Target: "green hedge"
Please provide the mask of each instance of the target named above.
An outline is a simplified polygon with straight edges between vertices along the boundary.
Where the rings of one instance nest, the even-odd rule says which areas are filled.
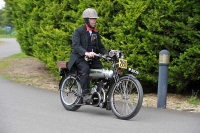
[[[17,37],[22,49],[26,54],[35,56],[46,63],[47,67],[56,73],[57,69],[55,65],[56,61],[61,60],[68,60],[71,50],[71,37],[76,27],[83,25],[84,21],[81,17],[83,10],[89,7],[92,7],[96,9],[100,17],[98,21],[97,27],[101,34],[102,41],[105,45],[107,49],[119,49],[125,52],[128,61],[130,66],[141,72],[138,78],[141,81],[145,91],[157,91],[158,73],[158,55],[161,50],[166,49],[170,51],[171,56],[169,70],[169,88],[173,88],[176,91],[184,91],[191,81],[198,81],[200,76],[199,66],[200,62],[199,42],[200,38],[200,1],[196,0],[185,1],[177,0],[172,1],[160,0],[112,0],[114,1],[106,0],[99,1],[97,0],[67,0],[63,1],[57,0],[42,0],[38,1],[20,0],[6,0],[6,9],[11,12],[14,25],[18,32]]]
[[[2,34],[6,34],[6,32],[5,28],[0,26],[0,32],[1,36]]]

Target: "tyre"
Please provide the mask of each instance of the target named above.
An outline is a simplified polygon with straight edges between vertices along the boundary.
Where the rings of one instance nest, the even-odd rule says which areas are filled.
[[[61,80],[60,87],[60,96],[62,104],[66,110],[73,111],[74,111],[78,110],[81,106],[82,105],[77,105],[75,104],[79,104],[81,103],[81,99],[80,95],[81,93],[81,89],[80,84],[76,77],[72,76],[73,75],[68,75],[65,79]]]
[[[143,99],[143,90],[141,85],[139,81],[131,76],[124,76],[120,78],[119,82],[114,84],[110,92],[110,103],[112,111],[117,118],[127,120],[133,118],[139,111],[142,105]]]

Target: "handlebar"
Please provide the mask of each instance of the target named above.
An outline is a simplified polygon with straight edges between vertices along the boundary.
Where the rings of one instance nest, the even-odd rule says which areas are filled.
[[[111,58],[106,55],[96,54],[94,55],[97,57],[98,57],[102,58],[106,60],[111,60]],[[93,60],[91,59],[93,58],[89,58],[88,56],[86,56],[83,58],[87,61]]]
[[[115,60],[120,59],[118,58],[122,58],[123,60],[124,56],[124,53],[122,51],[114,50],[110,50],[108,53],[108,55],[104,55],[98,54],[95,53],[95,56],[102,58],[108,61]],[[85,59],[86,61],[93,60],[87,56],[85,56]]]

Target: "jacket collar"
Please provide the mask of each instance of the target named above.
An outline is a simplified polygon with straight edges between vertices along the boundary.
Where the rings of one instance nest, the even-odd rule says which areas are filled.
[[[89,27],[86,23],[86,31],[94,30],[92,31],[97,32],[99,31],[94,28]]]

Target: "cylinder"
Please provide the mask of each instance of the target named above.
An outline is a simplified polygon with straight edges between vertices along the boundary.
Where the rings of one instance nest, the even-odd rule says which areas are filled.
[[[167,92],[168,80],[168,68],[170,60],[170,52],[167,50],[163,50],[159,52],[159,68],[158,83],[158,95],[157,108],[160,108],[165,109],[166,107]]]

